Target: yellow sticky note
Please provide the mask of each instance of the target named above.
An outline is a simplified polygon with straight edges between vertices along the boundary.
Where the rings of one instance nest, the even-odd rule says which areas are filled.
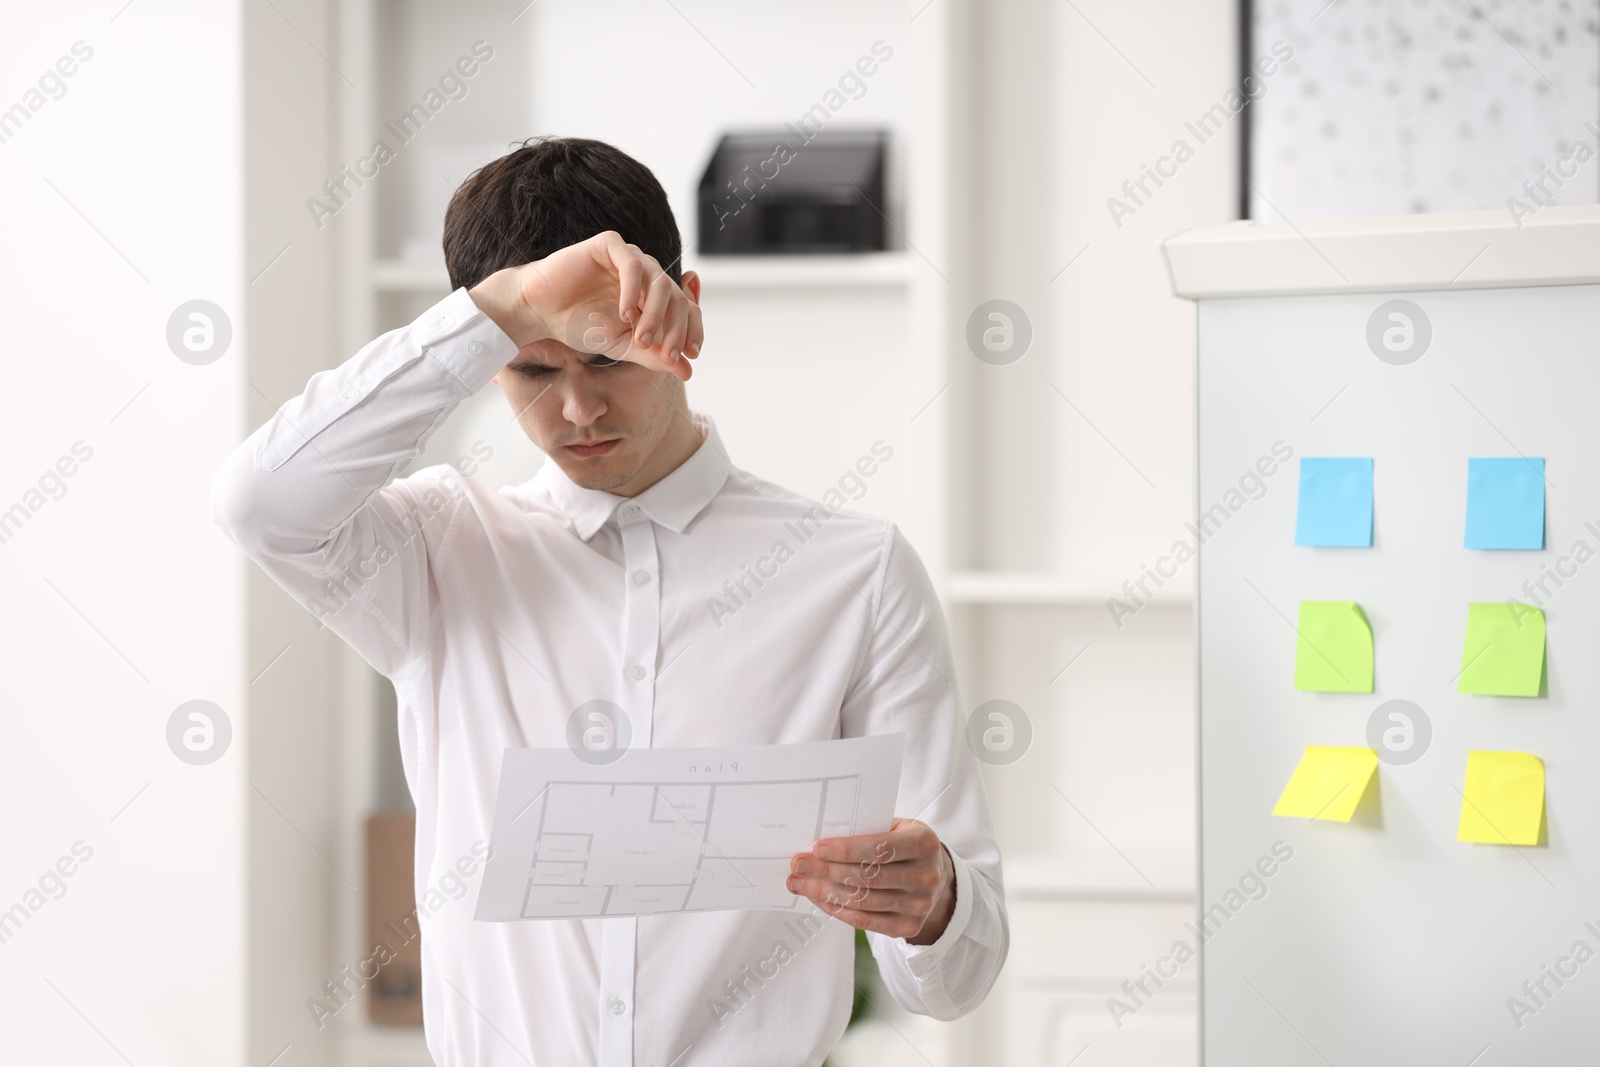
[[[1545,653],[1546,626],[1543,611],[1517,603],[1484,602],[1469,604],[1469,613],[1458,692],[1512,696],[1539,696]]]
[[[1370,627],[1359,605],[1349,601],[1302,601],[1300,605],[1294,684],[1297,690],[1369,693],[1373,691],[1373,641]]]
[[[1458,831],[1458,841],[1496,844],[1534,845],[1538,843],[1544,811],[1544,767],[1538,757],[1523,752],[1470,750],[1468,759]]]
[[[1364,747],[1339,747],[1307,745],[1300,761],[1273,809],[1274,815],[1342,822],[1349,822],[1377,768],[1378,758],[1375,750]]]

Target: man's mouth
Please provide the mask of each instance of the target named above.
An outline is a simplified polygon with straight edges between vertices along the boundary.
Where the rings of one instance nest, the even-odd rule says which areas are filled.
[[[570,453],[581,458],[598,456],[606,454],[620,443],[620,438],[611,438],[588,443],[576,443],[565,446],[566,450]]]

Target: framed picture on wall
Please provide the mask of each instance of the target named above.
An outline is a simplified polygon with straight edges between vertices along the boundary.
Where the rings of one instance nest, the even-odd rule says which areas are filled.
[[[1600,0],[1330,0],[1241,0],[1241,67],[1258,89],[1243,113],[1242,217],[1275,223],[1307,217],[1419,213],[1502,208],[1520,222],[1547,205],[1600,203]]]

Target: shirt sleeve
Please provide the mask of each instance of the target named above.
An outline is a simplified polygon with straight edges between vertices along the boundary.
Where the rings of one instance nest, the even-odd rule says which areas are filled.
[[[922,562],[899,530],[890,524],[873,610],[872,630],[841,712],[844,736],[905,732],[907,742],[895,815],[920,820],[933,828],[952,857],[956,883],[955,911],[945,931],[932,945],[915,946],[902,939],[869,931],[868,940],[889,991],[906,1010],[947,1020],[962,1016],[980,1004],[995,983],[1008,951],[1009,931],[1003,891],[1000,855],[974,754],[968,744],[948,633],[941,606]]]
[[[215,475],[209,492],[213,520],[274,580],[350,644],[379,672],[392,676],[425,644],[432,583],[426,542],[441,543],[465,505],[463,485],[454,469],[440,464],[395,481],[450,412],[485,385],[516,354],[517,346],[477,305],[462,286],[406,325],[378,336],[341,365],[312,375],[303,393],[290,400],[229,455]]]

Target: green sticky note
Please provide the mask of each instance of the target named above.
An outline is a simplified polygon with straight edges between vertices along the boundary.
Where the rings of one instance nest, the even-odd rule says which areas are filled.
[[[1374,662],[1372,634],[1367,620],[1358,603],[1345,601],[1302,601],[1300,608],[1294,682],[1296,690],[1369,693],[1373,691]]]
[[[1501,602],[1470,603],[1458,691],[1464,693],[1511,696],[1539,696],[1544,666],[1546,627],[1542,611],[1525,605]]]

